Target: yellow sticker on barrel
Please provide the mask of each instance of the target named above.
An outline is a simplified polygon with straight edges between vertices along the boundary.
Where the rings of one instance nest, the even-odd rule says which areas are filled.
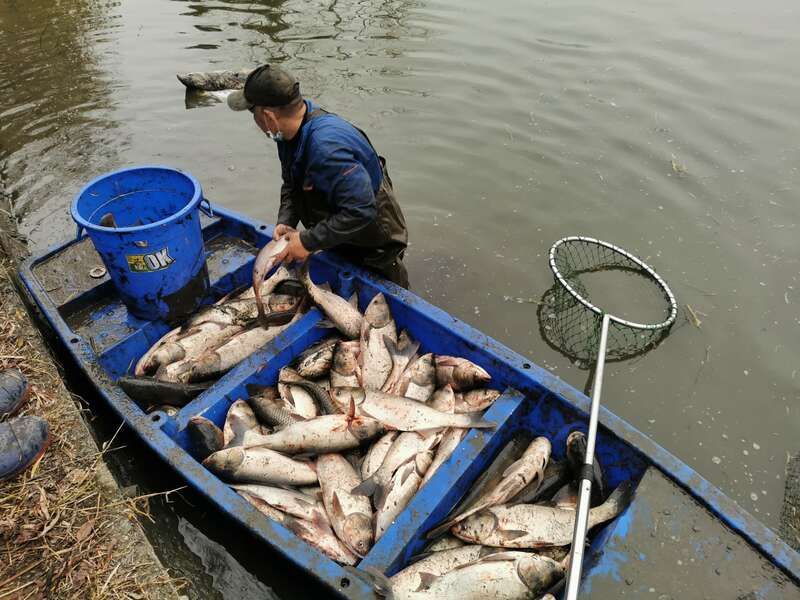
[[[136,255],[126,255],[126,257],[130,270],[134,272],[149,272],[161,270],[170,266],[175,260],[168,254],[168,248],[164,248],[152,253]]]

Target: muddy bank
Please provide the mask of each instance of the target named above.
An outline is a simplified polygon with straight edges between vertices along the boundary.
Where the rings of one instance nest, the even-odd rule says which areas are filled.
[[[124,495],[104,462],[104,456],[114,450],[114,442],[99,450],[81,414],[81,407],[64,385],[59,368],[29,316],[16,285],[16,262],[26,251],[23,241],[15,236],[13,226],[4,212],[0,211],[0,369],[19,368],[29,378],[33,393],[20,414],[42,415],[49,422],[52,439],[50,447],[38,463],[13,479],[0,484],[0,597],[25,598],[141,598],[177,600],[184,584],[160,564],[136,517],[147,514],[149,499]]]

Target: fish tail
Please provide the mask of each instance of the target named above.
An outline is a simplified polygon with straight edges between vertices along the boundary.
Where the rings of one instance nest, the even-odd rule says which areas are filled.
[[[589,527],[593,526],[611,519],[615,517],[625,510],[632,500],[634,493],[634,489],[631,481],[626,481],[619,485],[606,500],[603,504],[590,510],[589,515]]]

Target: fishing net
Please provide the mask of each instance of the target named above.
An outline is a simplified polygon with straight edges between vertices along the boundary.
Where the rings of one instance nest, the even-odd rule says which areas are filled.
[[[677,313],[676,301],[665,281],[647,264],[624,250],[607,242],[580,236],[561,238],[551,247],[549,261],[554,277],[554,284],[544,295],[539,305],[538,316],[542,336],[550,346],[567,356],[581,368],[589,368],[596,360],[604,311],[609,313],[609,327],[606,360],[619,361],[634,357],[652,348],[662,341],[675,321]],[[637,315],[645,317],[650,324],[626,319],[632,308],[640,308],[646,304],[646,315],[639,311]],[[608,291],[616,292],[616,302],[607,303],[610,297]],[[603,301],[603,309],[593,303]],[[604,287],[596,285],[603,280],[607,283]]]

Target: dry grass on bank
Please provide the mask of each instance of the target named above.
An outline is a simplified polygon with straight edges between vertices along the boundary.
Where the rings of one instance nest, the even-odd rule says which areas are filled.
[[[28,317],[12,284],[13,268],[10,261],[0,258],[0,369],[18,368],[28,377],[32,388],[31,397],[20,414],[34,414],[47,418],[53,443],[37,464],[12,480],[0,483],[0,599],[103,598],[176,598],[177,581],[172,579],[143,547],[143,533],[135,519],[137,514],[147,514],[147,498],[127,499],[121,496],[102,461],[102,457],[81,418],[77,406],[64,387],[52,359]]]

